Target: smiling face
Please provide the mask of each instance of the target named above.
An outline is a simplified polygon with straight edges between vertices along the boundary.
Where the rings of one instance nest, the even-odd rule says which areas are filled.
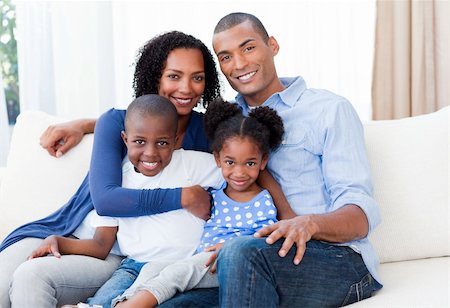
[[[284,90],[280,82],[277,75],[274,62],[274,56],[278,53],[279,47],[275,39],[271,36],[266,43],[261,35],[254,30],[250,21],[246,21],[227,30],[214,34],[213,39],[213,47],[219,61],[220,68],[232,87],[242,95],[250,106],[259,106],[274,93]]]
[[[167,98],[174,104],[180,117],[189,116],[192,110],[200,100],[205,88],[205,75],[204,62],[202,52],[198,49],[177,48],[171,51],[168,56],[161,76],[158,94]]]
[[[126,129],[126,132],[122,132],[122,138],[128,149],[128,156],[130,161],[136,168],[139,172],[146,176],[154,176],[161,172],[171,161],[173,151],[175,150],[176,136],[176,123],[161,115],[145,115],[133,114]]]
[[[260,188],[256,183],[260,171],[264,169],[267,163],[267,158],[263,156],[258,147],[253,141],[246,137],[243,138],[236,136],[225,141],[219,153],[214,153],[217,165],[221,170],[224,178],[228,184],[226,190],[227,195],[233,199],[233,194],[246,193],[259,192]]]

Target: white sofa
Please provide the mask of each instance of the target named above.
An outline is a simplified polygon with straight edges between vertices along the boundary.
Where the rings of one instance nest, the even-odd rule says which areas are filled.
[[[379,270],[385,287],[371,298],[352,306],[371,307],[449,307],[450,234],[449,229],[449,124],[450,106],[432,114],[399,120],[369,122],[365,124],[366,144],[373,173],[375,188],[375,197],[381,208],[383,222],[370,237],[379,255],[381,263]],[[48,125],[62,120],[40,112],[25,112],[19,116],[13,135],[7,167],[2,174],[0,190],[0,240],[15,227],[48,214],[62,205],[73,194],[87,172],[93,136],[86,136],[80,145],[59,159],[49,156],[39,145],[39,136]]]

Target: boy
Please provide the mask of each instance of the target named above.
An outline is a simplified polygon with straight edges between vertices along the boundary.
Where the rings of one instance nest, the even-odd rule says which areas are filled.
[[[199,243],[205,222],[185,210],[181,209],[156,215],[124,218],[100,217],[93,209],[83,224],[92,224],[96,229],[93,238],[82,240],[56,236],[47,237],[41,246],[33,252],[30,258],[44,256],[50,253],[57,257],[63,254],[81,254],[104,259],[110,251],[116,239],[123,255],[127,256],[113,275],[97,292],[94,296],[88,300],[88,305],[96,304],[109,307],[113,298],[122,293],[133,283],[143,265],[152,261],[175,261],[192,255]],[[128,108],[125,120],[125,130],[122,134],[122,138],[128,149],[128,155],[123,164],[122,173],[123,186],[129,188],[162,188],[183,187],[195,185],[217,188],[221,187],[223,180],[220,170],[216,166],[212,154],[193,151],[175,150],[178,117],[176,109],[170,101],[158,95],[144,95],[134,100]]]

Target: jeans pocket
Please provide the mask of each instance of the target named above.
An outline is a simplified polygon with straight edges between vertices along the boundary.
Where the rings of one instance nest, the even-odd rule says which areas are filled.
[[[350,286],[350,288],[341,306],[343,306],[351,304],[362,300],[371,297],[372,293],[374,289],[373,287],[374,281],[370,273],[363,277],[361,281]]]

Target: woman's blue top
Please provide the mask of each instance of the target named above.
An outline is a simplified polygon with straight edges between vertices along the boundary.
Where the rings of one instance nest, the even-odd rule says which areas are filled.
[[[76,192],[66,204],[52,214],[42,219],[21,226],[8,235],[0,245],[0,251],[26,237],[43,238],[53,234],[63,236],[71,235],[90,211],[95,208],[99,215],[118,217],[131,217],[155,214],[175,210],[181,208],[181,188],[169,189],[132,189],[122,188],[122,161],[128,151],[121,137],[121,133],[124,129],[125,110],[110,109],[101,116],[96,123],[93,148],[89,172]],[[210,152],[209,145],[204,129],[203,114],[194,111],[191,115],[181,148],[188,150],[196,150]]]

